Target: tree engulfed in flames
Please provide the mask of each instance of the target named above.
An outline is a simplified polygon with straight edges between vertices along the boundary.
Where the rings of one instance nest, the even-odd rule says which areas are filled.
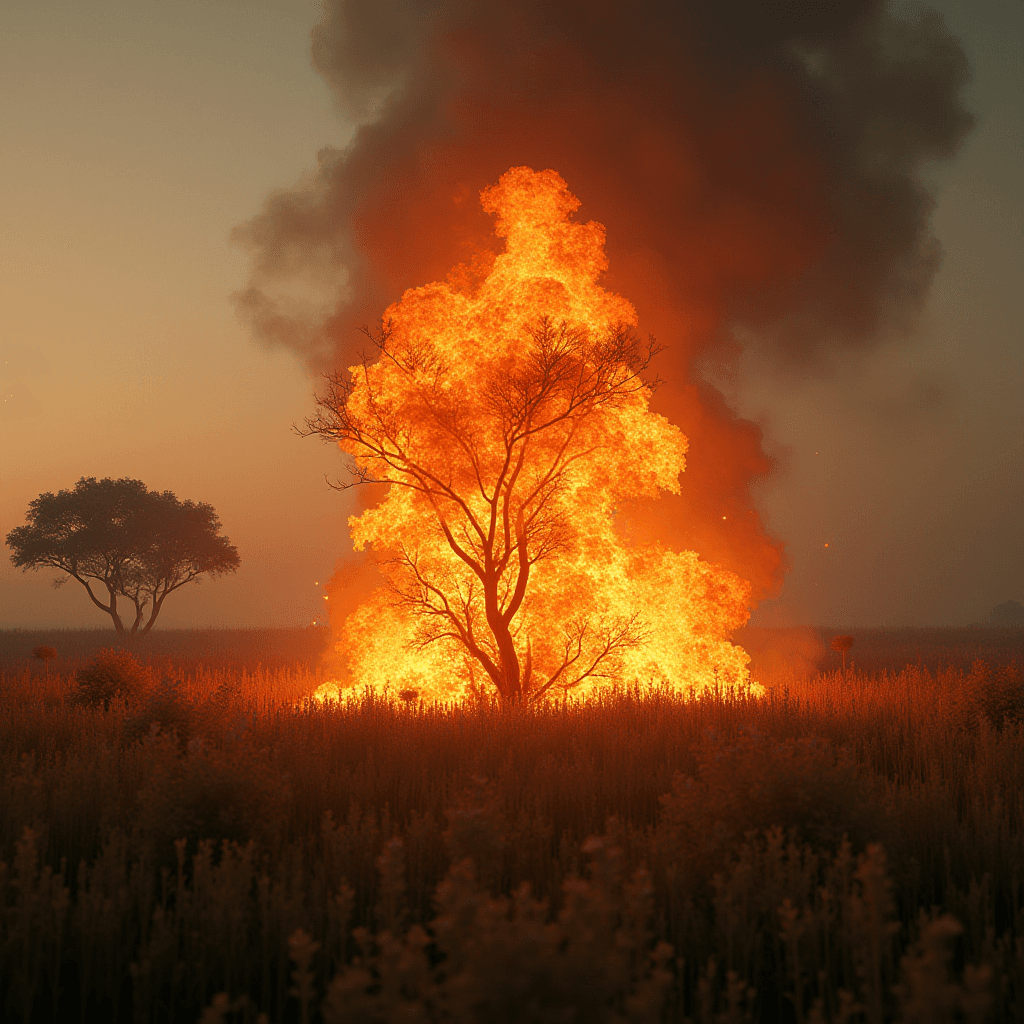
[[[668,551],[652,539],[625,539],[616,526],[616,510],[632,499],[678,490],[688,442],[679,429],[648,408],[652,389],[642,376],[654,351],[638,342],[633,305],[596,284],[606,265],[603,226],[569,220],[580,204],[557,173],[518,167],[481,195],[483,208],[497,217],[496,233],[508,241],[484,281],[471,290],[440,282],[409,290],[386,311],[379,334],[370,334],[379,352],[344,374],[333,374],[307,430],[335,442],[350,456],[355,481],[389,484],[382,502],[349,521],[355,546],[372,548],[386,582],[346,620],[340,642],[354,682],[415,691],[427,700],[493,694],[510,703],[568,691],[582,694],[610,681],[658,683],[683,692],[710,686],[746,686],[748,656],[726,638],[748,619],[749,587],[741,578],[690,553]]]

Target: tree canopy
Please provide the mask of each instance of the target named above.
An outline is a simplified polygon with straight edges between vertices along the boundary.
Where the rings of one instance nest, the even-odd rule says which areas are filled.
[[[172,491],[151,491],[139,480],[82,477],[72,489],[44,493],[30,503],[25,524],[9,532],[5,541],[12,550],[12,562],[23,570],[53,568],[64,574],[54,581],[56,587],[73,578],[84,587],[92,603],[110,616],[118,634],[147,633],[153,626],[168,595],[203,576],[216,576],[237,570],[240,560],[237,549],[220,533],[220,520],[211,504],[178,499]],[[134,612],[134,620],[126,627],[117,599],[124,598]]]

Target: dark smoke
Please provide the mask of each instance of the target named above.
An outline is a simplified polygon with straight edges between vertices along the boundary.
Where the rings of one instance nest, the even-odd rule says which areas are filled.
[[[683,497],[635,511],[635,524],[745,575],[764,594],[779,584],[783,562],[780,546],[765,536],[749,496],[750,482],[772,470],[756,426],[738,420],[699,372],[707,364],[727,365],[744,344],[755,344],[775,365],[817,366],[835,348],[867,347],[906,331],[923,302],[940,258],[927,221],[935,204],[921,172],[954,154],[973,123],[959,96],[970,75],[964,52],[936,13],[919,8],[895,15],[885,4],[698,0],[611,2],[459,2],[334,0],[313,36],[313,64],[332,86],[342,113],[362,123],[348,149],[321,151],[316,176],[306,188],[275,196],[240,234],[255,253],[253,280],[237,301],[261,339],[295,349],[315,368],[349,364],[359,345],[358,325],[374,322],[406,288],[444,278],[454,265],[465,262],[468,279],[481,250],[496,245],[477,193],[514,165],[557,169],[583,203],[583,215],[606,224],[611,271],[605,285],[634,301],[644,329],[668,347],[660,374],[670,381],[657,401],[692,441]]]

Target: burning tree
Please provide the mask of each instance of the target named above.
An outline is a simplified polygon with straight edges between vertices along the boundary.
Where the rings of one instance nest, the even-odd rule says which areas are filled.
[[[670,553],[653,542],[629,545],[615,528],[616,512],[628,500],[678,489],[687,443],[680,430],[648,408],[653,384],[644,378],[655,349],[637,339],[633,306],[595,284],[605,265],[602,226],[569,221],[578,204],[556,172],[515,168],[481,196],[508,248],[473,292],[442,282],[411,290],[386,312],[379,332],[367,332],[376,349],[346,374],[334,373],[304,431],[337,443],[350,459],[353,483],[387,484],[384,500],[350,521],[356,547],[372,546],[387,583],[346,623],[344,643],[356,680],[410,684],[438,697],[485,679],[509,703],[610,678],[670,680],[681,686],[742,682],[747,656],[724,638],[747,618],[748,587],[741,579],[688,553]]]

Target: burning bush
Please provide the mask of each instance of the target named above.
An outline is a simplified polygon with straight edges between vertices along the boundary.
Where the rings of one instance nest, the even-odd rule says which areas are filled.
[[[101,704],[106,708],[114,698],[135,702],[143,696],[152,684],[151,671],[142,665],[126,650],[104,649],[99,652],[91,663],[76,672],[76,678],[79,700],[88,704]]]

